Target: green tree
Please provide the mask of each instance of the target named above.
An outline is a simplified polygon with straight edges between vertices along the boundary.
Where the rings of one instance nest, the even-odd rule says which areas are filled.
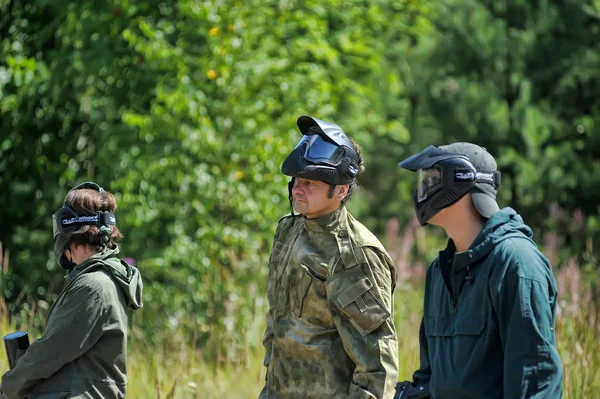
[[[410,137],[398,116],[406,106],[395,58],[428,27],[422,2],[256,1],[242,2],[150,2],[84,3],[9,2],[3,21],[2,66],[0,70],[3,117],[2,155],[0,187],[9,204],[1,218],[12,217],[11,227],[1,233],[0,239],[13,253],[4,295],[16,310],[18,293],[23,290],[34,300],[50,280],[59,285],[61,276],[50,256],[50,216],[69,187],[82,180],[93,179],[116,193],[122,212],[116,213],[125,237],[122,254],[135,258],[147,279],[145,325],[151,330],[184,324],[196,332],[200,344],[212,339],[212,348],[244,348],[244,328],[249,322],[262,323],[263,297],[267,258],[277,218],[288,211],[286,180],[278,171],[282,160],[299,138],[295,123],[297,117],[305,113],[337,122],[362,144],[373,171],[365,177],[365,195],[387,181],[394,184],[395,168],[387,168],[390,159],[376,157],[377,151],[391,148],[389,158],[395,157]],[[39,230],[39,241],[32,242],[34,228]],[[56,270],[49,275],[40,265]],[[369,213],[358,205],[358,213]]]
[[[600,103],[596,95],[600,85],[600,23],[598,2],[555,1],[551,2],[453,0],[437,6],[430,16],[435,29],[420,38],[416,52],[423,55],[414,58],[412,72],[417,82],[418,104],[418,121],[412,132],[414,137],[435,132],[434,143],[445,143],[459,140],[476,142],[488,148],[497,158],[503,174],[500,202],[514,207],[540,232],[551,226],[547,223],[550,205],[557,203],[571,213],[579,208],[590,217],[590,233],[598,235],[597,218],[598,214],[597,203],[599,180],[600,127],[594,122],[600,115]],[[578,235],[570,235],[567,243],[571,251],[584,252],[584,244]]]

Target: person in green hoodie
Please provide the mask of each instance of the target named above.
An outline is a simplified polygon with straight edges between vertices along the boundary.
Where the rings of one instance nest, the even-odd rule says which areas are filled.
[[[562,396],[563,371],[556,345],[554,327],[557,302],[557,288],[549,262],[538,249],[532,238],[532,232],[515,210],[508,207],[500,210],[496,200],[496,193],[501,181],[495,159],[483,148],[472,143],[456,143],[438,148],[431,146],[400,163],[400,167],[417,172],[418,180],[413,200],[420,225],[432,224],[444,228],[449,238],[447,246],[427,269],[423,315],[420,331],[420,367],[413,375],[414,385],[428,384],[433,399],[558,398]]]
[[[0,388],[4,398],[56,399],[61,398],[125,398],[127,376],[126,369],[128,309],[139,309],[142,305],[142,279],[138,269],[117,257],[119,250],[117,242],[122,236],[117,227],[115,215],[116,203],[114,196],[94,183],[88,182],[80,185],[69,191],[61,208],[53,215],[54,233],[54,252],[57,262],[68,271],[64,288],[50,310],[45,330],[41,338],[35,340],[19,359],[14,368],[3,375]]]

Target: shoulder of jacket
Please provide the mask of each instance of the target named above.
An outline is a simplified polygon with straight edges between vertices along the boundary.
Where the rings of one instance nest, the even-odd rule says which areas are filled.
[[[356,247],[373,247],[381,250],[385,250],[382,244],[378,238],[366,227],[360,222],[354,218],[350,215],[348,222],[349,233],[353,242]]]
[[[508,237],[495,244],[493,248],[485,255],[484,259],[493,259],[494,263],[504,265],[504,267],[509,267],[510,265],[517,266],[523,263],[523,256],[527,257],[528,254],[533,254],[538,251],[536,246],[525,236],[521,236],[517,235],[517,236]]]
[[[495,258],[502,257],[504,266],[506,269],[506,275],[515,275],[515,277],[528,279],[542,282],[547,280],[552,273],[551,270],[550,262],[530,239],[523,239],[520,237],[512,237],[503,241],[498,247],[494,249],[495,254]]]
[[[98,277],[96,271],[91,271],[77,277],[68,287],[64,292],[64,298],[76,298],[75,302],[71,301],[74,304],[84,301],[87,301],[89,297],[95,301],[102,297],[105,285],[101,279],[103,277]]]
[[[347,232],[344,228],[337,232],[339,249],[342,263],[346,269],[350,268],[359,264],[368,263],[369,258],[366,253],[371,252],[385,259],[388,264],[394,264],[392,259],[376,236],[361,223],[349,215]]]
[[[278,220],[276,231],[279,231],[286,230],[296,224],[301,222],[301,220],[298,220],[303,216],[299,214],[287,214],[283,216]]]
[[[289,234],[294,225],[301,225],[300,221],[297,221],[299,215],[295,214],[294,215],[290,214],[286,214],[279,219],[276,227],[274,236],[273,240],[274,242],[278,241]]]
[[[95,268],[86,272],[79,276],[77,278],[72,287],[73,290],[82,289],[87,290],[91,292],[102,293],[106,291],[109,286],[111,290],[115,285],[115,284],[109,272],[105,270],[101,265]]]
[[[291,223],[296,219],[300,218],[303,215],[296,213],[293,214],[289,213],[279,218],[278,223],[278,224],[287,223]]]

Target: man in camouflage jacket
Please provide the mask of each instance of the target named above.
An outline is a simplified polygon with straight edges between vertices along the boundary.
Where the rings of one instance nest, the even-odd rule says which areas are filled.
[[[278,224],[269,261],[268,297],[270,306],[267,316],[267,326],[263,341],[266,351],[264,363],[267,368],[266,379],[260,398],[392,398],[398,375],[397,339],[393,319],[393,295],[396,277],[394,263],[377,238],[346,211],[345,204],[356,187],[356,176],[364,170],[360,149],[337,125],[306,116],[298,118],[298,127],[304,136],[282,165],[282,172],[292,177],[289,187],[291,204],[297,212],[283,217]]]

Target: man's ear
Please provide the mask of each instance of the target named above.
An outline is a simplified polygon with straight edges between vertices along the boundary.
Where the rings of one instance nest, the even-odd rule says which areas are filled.
[[[337,196],[340,201],[344,199],[346,196],[349,190],[349,184],[346,184],[342,185],[338,185]]]
[[[63,253],[63,255],[67,260],[71,261],[72,257],[72,251],[70,246],[68,247],[67,247]]]
[[[77,243],[73,242],[69,245],[68,249],[70,250],[71,254],[75,253],[75,252],[78,248],[82,246],[83,245],[78,245]],[[84,248],[86,247],[84,244]]]

